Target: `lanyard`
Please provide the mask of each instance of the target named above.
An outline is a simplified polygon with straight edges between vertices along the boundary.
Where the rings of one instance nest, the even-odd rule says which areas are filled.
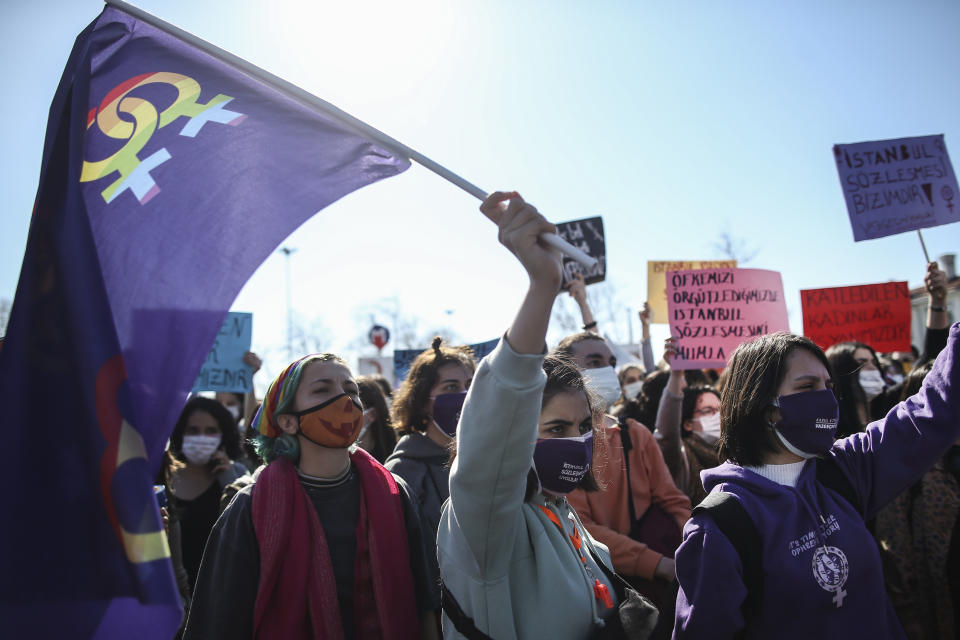
[[[574,523],[573,529],[574,531],[569,537],[582,563],[590,578],[593,578],[593,592],[596,599],[602,603],[608,609],[613,607],[613,602],[607,586],[595,577],[587,561],[582,549],[583,541],[579,530]],[[562,523],[557,515],[545,506],[537,505],[558,528],[560,529],[561,533],[565,533]]]

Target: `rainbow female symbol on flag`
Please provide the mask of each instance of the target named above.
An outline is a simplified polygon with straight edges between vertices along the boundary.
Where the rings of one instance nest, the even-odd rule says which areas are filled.
[[[197,103],[202,89],[195,79],[180,74],[167,72],[145,73],[123,82],[110,91],[99,106],[89,112],[87,124],[88,136],[95,125],[106,136],[124,141],[123,146],[104,159],[95,161],[85,160],[82,167],[80,182],[96,181],[115,172],[121,175],[101,193],[108,204],[126,189],[132,190],[142,205],[159,193],[159,187],[153,180],[149,172],[172,157],[163,147],[141,160],[138,156],[157,129],[169,125],[182,117],[189,118],[178,135],[194,138],[206,123],[215,122],[235,126],[245,119],[245,115],[224,108],[233,98],[219,93],[206,104]],[[161,84],[174,88],[177,92],[175,100],[159,113],[154,104],[137,96],[137,89],[150,84]],[[121,112],[133,118],[133,123],[121,118]]]
[[[78,38],[50,110],[39,188],[22,271],[0,359],[0,406],[4,406],[5,447],[12,454],[0,469],[3,491],[0,574],[10,577],[0,586],[5,638],[171,638],[180,624],[181,610],[152,486],[167,437],[231,303],[251,273],[291,231],[324,207],[356,189],[406,170],[409,161],[263,80],[117,8],[108,7]]]

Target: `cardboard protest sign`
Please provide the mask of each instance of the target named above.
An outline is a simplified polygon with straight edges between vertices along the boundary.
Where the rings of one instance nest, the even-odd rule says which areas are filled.
[[[393,364],[395,379],[395,386],[399,387],[409,372],[414,359],[427,348],[422,349],[394,350]],[[499,342],[499,338],[485,342],[469,345],[478,362],[492,351]]]
[[[667,310],[667,286],[665,274],[669,271],[676,271],[725,268],[737,268],[737,260],[716,260],[714,261],[648,261],[648,277],[647,300],[651,309],[651,323],[667,324],[669,322]]]
[[[239,392],[244,394],[252,389],[253,368],[242,361],[244,354],[250,350],[252,335],[252,313],[238,312],[230,312],[222,326],[194,384],[193,391]]]
[[[557,224],[557,234],[572,245],[580,249],[597,260],[597,264],[590,269],[586,269],[574,260],[565,256],[563,258],[563,288],[573,279],[573,273],[580,272],[584,277],[586,284],[591,284],[605,280],[606,263],[605,240],[602,217],[595,217],[586,219],[570,221]]]
[[[942,135],[929,136],[835,145],[833,150],[855,240],[860,241],[960,221],[960,203],[953,202],[960,192]]]
[[[878,352],[909,351],[911,347],[911,306],[909,289],[906,281],[805,290],[800,290],[804,328],[804,335],[824,349],[841,342],[854,341],[866,343]]]
[[[677,369],[718,368],[726,366],[727,360],[739,344],[755,337],[769,333],[790,329],[780,273],[768,270],[731,268],[678,271],[668,271],[666,275],[670,332],[678,339],[679,354],[671,360],[671,367]]]

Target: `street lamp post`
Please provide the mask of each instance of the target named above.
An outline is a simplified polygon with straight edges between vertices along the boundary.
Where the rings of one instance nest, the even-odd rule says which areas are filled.
[[[287,305],[287,338],[288,360],[293,360],[292,336],[293,332],[292,305],[291,280],[290,261],[290,257],[298,249],[287,246],[279,248],[279,252],[285,255],[286,259],[286,299]]]

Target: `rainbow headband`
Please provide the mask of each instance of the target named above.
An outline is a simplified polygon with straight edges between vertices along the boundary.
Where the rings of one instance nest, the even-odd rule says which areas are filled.
[[[270,385],[261,406],[253,420],[252,426],[264,437],[275,438],[282,434],[276,423],[276,417],[278,408],[285,405],[295,393],[299,384],[302,372],[306,365],[316,358],[316,354],[311,354],[293,362],[284,369]]]

